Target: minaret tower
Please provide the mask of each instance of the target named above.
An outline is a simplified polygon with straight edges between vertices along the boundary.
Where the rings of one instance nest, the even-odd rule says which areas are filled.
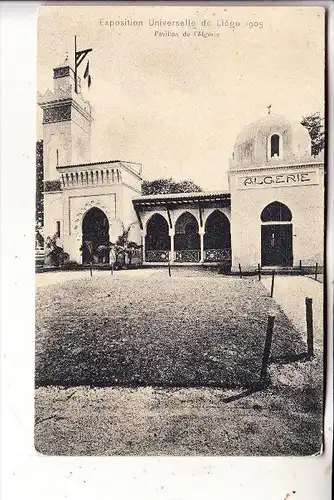
[[[90,159],[90,143],[92,118],[90,105],[82,98],[80,78],[77,78],[77,85],[75,85],[75,74],[66,57],[64,63],[53,69],[53,91],[48,90],[44,95],[39,95],[38,101],[43,111],[43,133],[44,181],[46,182],[59,180],[57,166],[73,165],[83,163],[88,163]]]
[[[64,226],[63,215],[63,195],[58,167],[81,164],[90,162],[90,145],[92,116],[90,104],[83,99],[81,92],[81,81],[77,74],[78,66],[91,49],[76,51],[76,37],[75,39],[75,52],[74,69],[69,62],[67,54],[64,62],[53,69],[53,90],[48,90],[42,95],[38,94],[38,103],[43,111],[43,152],[44,174],[44,235],[52,237],[57,234],[61,239],[64,234],[63,230]],[[87,81],[90,87],[90,75]]]

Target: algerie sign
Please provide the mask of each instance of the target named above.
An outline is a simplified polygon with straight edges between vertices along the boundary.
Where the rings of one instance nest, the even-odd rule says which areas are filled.
[[[238,189],[257,188],[282,187],[301,186],[319,184],[317,173],[316,171],[311,171],[305,172],[291,173],[287,173],[266,175],[262,174],[256,175],[242,176],[238,178]]]

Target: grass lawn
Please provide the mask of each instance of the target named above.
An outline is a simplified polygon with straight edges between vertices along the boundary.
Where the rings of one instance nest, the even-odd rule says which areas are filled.
[[[185,387],[214,386],[227,388],[251,386],[258,381],[264,344],[268,312],[275,312],[276,316],[272,350],[272,357],[283,362],[291,356],[305,352],[306,346],[300,335],[270,297],[268,292],[256,278],[242,279],[217,275],[196,275],[174,274],[170,279],[166,271],[148,276],[138,270],[138,276],[134,275],[128,278],[120,272],[110,276],[95,276],[42,288],[37,291],[36,336],[36,386],[55,385],[65,387],[84,385],[89,386],[140,386],[144,385]]]

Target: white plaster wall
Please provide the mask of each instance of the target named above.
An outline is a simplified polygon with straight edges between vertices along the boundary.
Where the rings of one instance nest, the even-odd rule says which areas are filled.
[[[298,267],[300,259],[304,265],[315,265],[316,262],[323,264],[324,224],[324,200],[323,169],[317,167],[319,178],[319,184],[306,186],[280,187],[237,189],[237,179],[241,172],[230,172],[231,198],[231,229],[232,251],[232,268],[237,269],[239,262],[244,269],[257,267],[257,263],[261,263],[261,223],[260,216],[264,207],[274,201],[278,201],[288,206],[292,212],[293,234],[293,265]],[[314,171],[315,167],[311,166],[303,168],[302,172]],[[267,170],[266,174],[270,175],[278,172],[274,170]],[[291,173],[301,171],[287,168],[286,172]],[[278,174],[285,173],[281,169]]]
[[[141,194],[141,179],[135,175],[134,175],[130,172],[127,171],[126,168],[122,168],[122,165],[121,163],[120,168],[122,169],[121,172],[122,181],[125,185],[125,187],[131,187],[134,191],[134,196],[142,195]]]
[[[85,215],[90,208],[95,207],[100,208],[107,216],[109,223],[109,237],[111,241],[114,241],[121,230],[119,221],[116,220],[120,211],[119,201],[120,195],[120,186],[115,185],[112,189],[110,187],[90,187],[82,189],[67,189],[63,191],[63,202],[64,248],[69,254],[71,260],[81,263],[81,256],[80,249],[82,242],[82,222]]]
[[[226,215],[229,221],[231,222],[231,208],[229,207],[225,207],[219,208],[216,207],[212,208],[206,208],[204,209],[203,224],[205,227],[205,223],[210,214],[216,211],[217,210],[221,212],[225,215]]]
[[[120,217],[123,222],[125,227],[128,227],[131,223],[131,227],[129,235],[129,240],[141,245],[141,237],[140,228],[137,217],[136,213],[133,207],[132,200],[134,197],[138,196],[138,192],[123,185],[123,193],[122,202],[121,213]]]
[[[72,106],[71,112],[72,114],[71,130],[72,142],[72,147],[71,164],[75,165],[76,164],[89,163],[91,155],[90,154],[90,149],[91,125],[89,121],[80,113]]]
[[[48,192],[44,194],[44,234],[45,240],[48,236],[53,237],[57,230],[57,221],[61,221],[61,238],[62,240],[63,230],[62,195],[60,192]]]
[[[54,180],[60,178],[56,169],[57,163],[57,148],[58,150],[58,164],[61,166],[83,163],[89,163],[90,159],[90,133],[91,127],[89,122],[76,110],[72,107],[72,120],[53,123],[45,123],[43,126],[43,144],[44,180]]]
[[[57,164],[56,159],[57,157],[56,152],[57,148],[59,151],[58,155],[59,161],[59,165],[67,165],[71,163],[71,122],[67,121],[54,123],[47,123],[43,125],[43,152],[44,174],[44,180],[54,180],[59,178],[59,175],[56,169]]]
[[[178,208],[176,209],[171,209],[170,212],[171,219],[173,228],[175,228],[175,224],[177,220],[183,213],[188,212],[195,216],[199,226],[199,213],[198,209],[192,208]],[[167,210],[163,208],[159,209],[151,211],[143,212],[142,211],[141,216],[145,233],[146,235],[146,230],[149,219],[155,214],[159,214],[163,216],[166,220],[169,227],[169,221],[167,213]]]
[[[130,232],[129,239],[139,244],[141,243],[141,239],[140,230],[136,215],[132,205],[132,198],[138,194],[134,191],[120,184],[116,184],[112,186],[94,186],[82,188],[67,189],[63,190],[62,209],[63,233],[64,249],[69,253],[71,260],[81,263],[81,254],[80,249],[82,242],[82,222],[85,215],[88,210],[93,207],[98,207],[105,213],[108,218],[109,224],[109,237],[110,241],[115,242],[123,230],[122,222],[125,228],[131,223],[134,223]]]
[[[143,228],[143,234],[146,234],[147,230],[147,226],[150,219],[153,215],[158,214],[162,215],[165,219],[167,223],[168,227],[169,225],[167,211],[164,209],[158,209],[160,210],[156,210],[146,211],[140,212]]]

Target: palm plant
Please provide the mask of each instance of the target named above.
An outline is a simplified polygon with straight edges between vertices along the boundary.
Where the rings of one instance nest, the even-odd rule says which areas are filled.
[[[114,250],[115,254],[116,264],[121,266],[130,267],[135,251],[142,247],[133,241],[129,241],[129,237],[131,229],[135,222],[130,223],[126,228],[121,221],[122,231],[115,242],[110,244]]]

